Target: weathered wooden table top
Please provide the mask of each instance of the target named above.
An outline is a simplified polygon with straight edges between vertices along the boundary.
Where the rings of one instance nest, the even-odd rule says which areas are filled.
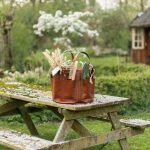
[[[0,87],[0,96],[3,97],[10,99],[18,100],[23,101],[30,102],[35,104],[39,104],[43,105],[56,107],[61,108],[65,108],[65,109],[78,111],[79,110],[85,110],[95,108],[108,106],[115,105],[120,105],[125,103],[128,102],[129,99],[127,98],[112,96],[105,95],[95,94],[95,99],[94,101],[89,103],[69,104],[63,104],[57,103],[52,100],[51,92],[49,91],[45,92],[47,91],[34,90],[28,87],[19,86],[16,88],[4,88]]]

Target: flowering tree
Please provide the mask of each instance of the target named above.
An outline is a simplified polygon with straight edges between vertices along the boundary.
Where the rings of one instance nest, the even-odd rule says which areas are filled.
[[[55,46],[62,45],[68,48],[71,48],[71,40],[69,37],[70,34],[75,34],[81,37],[85,34],[91,38],[92,38],[99,35],[97,31],[95,30],[91,30],[89,26],[86,22],[82,21],[81,18],[86,16],[90,16],[94,15],[90,12],[70,12],[66,15],[63,15],[62,11],[58,10],[57,10],[55,14],[55,15],[50,14],[43,11],[40,11],[40,16],[38,20],[38,23],[33,26],[34,30],[34,33],[42,37],[45,32],[49,32],[52,30],[57,33],[60,33],[60,36],[56,38],[54,38],[54,44]]]

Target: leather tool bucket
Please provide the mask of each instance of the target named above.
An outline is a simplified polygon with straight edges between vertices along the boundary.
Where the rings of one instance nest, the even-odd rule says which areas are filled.
[[[83,79],[81,78],[82,72],[84,70],[81,70],[77,69],[75,77],[75,80],[68,79],[70,70],[65,70],[64,68],[61,72],[59,71],[55,76],[51,76],[52,95],[54,101],[60,103],[74,104],[75,103],[85,103],[90,102],[94,100],[94,78],[92,77],[91,79],[93,83],[90,82],[90,77],[94,70],[91,71],[91,74],[89,71],[89,77],[85,79]]]

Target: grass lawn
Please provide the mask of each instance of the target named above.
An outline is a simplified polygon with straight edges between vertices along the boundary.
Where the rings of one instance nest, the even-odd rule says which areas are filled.
[[[95,65],[94,66],[109,65],[119,65],[120,63],[124,63],[125,61],[125,57],[117,56],[113,55],[115,56],[110,56],[112,55],[108,56],[103,56],[99,57],[101,56],[97,57],[91,57],[91,64]]]
[[[150,148],[149,141],[150,143],[150,128],[147,128],[144,134],[129,138],[128,140],[131,148],[131,150],[149,150]],[[59,123],[57,122],[50,122],[46,123],[38,124],[35,126],[37,127],[40,134],[40,137],[44,137],[43,138],[52,140],[59,125]],[[106,123],[101,123],[103,122],[93,120],[89,120],[87,121],[83,120],[82,123],[92,131],[95,132],[99,131],[100,132],[109,131],[111,128],[110,124]],[[27,133],[29,133],[25,125],[21,123],[11,122],[7,123],[9,122],[0,121],[0,127],[10,128],[16,130]],[[120,150],[120,148],[117,142],[115,141],[106,145],[103,149],[104,150]],[[130,116],[125,116],[123,117],[132,118],[138,118],[149,119],[150,121],[150,113],[140,113]],[[78,137],[78,135],[72,131],[71,130],[66,138],[69,139]],[[101,148],[101,144],[100,146],[90,147],[92,148],[88,148],[85,150],[100,150]],[[10,150],[10,149],[0,146],[0,150]]]

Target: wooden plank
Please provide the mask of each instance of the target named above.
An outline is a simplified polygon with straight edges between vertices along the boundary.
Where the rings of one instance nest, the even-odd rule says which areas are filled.
[[[124,128],[116,130],[106,133],[102,133],[97,135],[85,137],[79,138],[81,139],[76,139],[69,141],[68,141],[57,143],[56,144],[46,148],[47,149],[46,150],[74,150],[78,150],[89,147],[101,144],[104,144],[108,142],[116,140],[123,139],[127,137],[129,137],[139,134],[141,134],[145,131],[141,129],[135,130],[137,129],[133,129],[129,127],[125,128]],[[44,148],[40,150],[45,150]]]
[[[67,121],[68,120],[83,118],[85,117],[92,116],[97,117],[101,115],[109,112],[113,112],[118,111],[120,107],[117,105],[113,106],[109,106],[101,108],[97,108],[88,110],[74,111],[63,109],[61,109],[60,113],[62,113]]]
[[[0,129],[0,145],[4,145],[4,146],[12,148],[10,149],[19,150],[37,150],[42,148],[42,149],[49,146],[53,145],[54,144],[50,141],[35,137],[22,133],[15,131],[7,129]]]
[[[28,109],[25,107],[20,107],[19,110],[20,113],[25,122],[26,125],[32,135],[39,135],[37,130],[31,118],[28,113]]]
[[[73,123],[73,120],[69,121],[66,121],[64,118],[59,128],[53,141],[54,142],[56,143],[59,142],[63,141],[66,135],[71,127]]]
[[[113,105],[124,104],[128,102],[128,98],[119,97],[111,96],[104,95],[104,96],[97,94],[95,96],[95,100],[93,102],[89,103],[79,103],[74,105],[70,104],[63,104],[57,103],[52,100],[52,95],[51,97],[50,91],[46,92],[37,90],[32,90],[31,95],[24,95],[24,97],[22,93],[19,93],[20,91],[17,93],[17,89],[16,88],[15,93],[11,93],[11,91],[6,93],[2,92],[0,92],[0,96],[14,99],[24,101],[33,103],[38,104],[50,106],[61,108],[64,108],[70,110],[87,110],[89,109],[103,107]],[[36,97],[32,97],[33,94],[37,96]],[[23,90],[26,91],[26,89]]]
[[[8,112],[12,111],[21,106],[26,104],[26,102],[17,102],[13,100],[14,101],[10,101],[0,106],[0,115],[2,115]]]
[[[113,129],[120,129],[121,127],[121,126],[117,112],[112,112],[114,113],[108,113],[109,118],[112,124]],[[130,149],[127,141],[126,137],[120,140],[118,140],[120,146],[122,150],[129,150]]]
[[[142,128],[150,127],[150,121],[139,119],[122,119],[120,120],[121,124],[122,124],[129,127]]]
[[[32,150],[70,150],[77,150],[100,144],[103,144],[113,140],[117,140],[122,139],[126,137],[135,136],[133,135],[141,134],[145,131],[141,129],[133,129],[129,127],[128,128],[120,129],[106,133],[102,133],[97,135],[85,137],[78,139],[73,140],[64,142],[56,143],[39,138],[35,137],[25,134],[11,130],[7,129],[0,129],[0,144],[11,148],[15,150]]]

